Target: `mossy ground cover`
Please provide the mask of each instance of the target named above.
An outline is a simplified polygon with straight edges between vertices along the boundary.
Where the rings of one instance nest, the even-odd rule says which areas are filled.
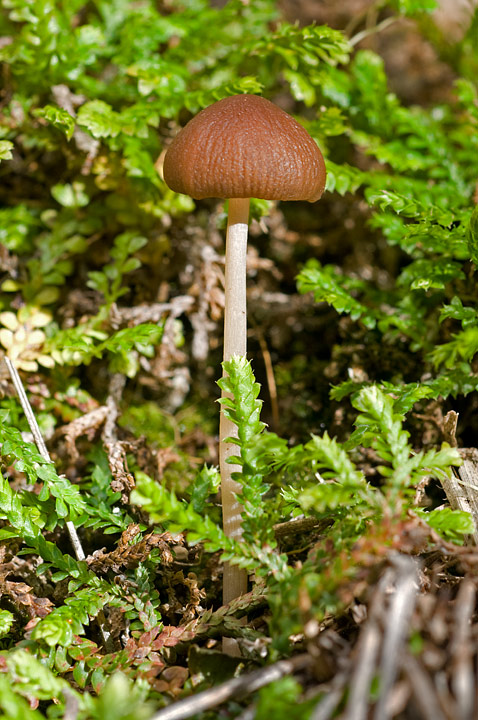
[[[4,0],[0,5],[0,344],[2,352],[0,414],[0,709],[6,719],[191,717],[286,718],[471,718],[476,711],[476,555],[474,516],[478,327],[476,267],[478,260],[478,45],[478,14],[471,13],[453,40],[436,21],[434,0],[408,0],[344,5],[312,24],[309,6],[256,2],[85,0]],[[260,93],[295,116],[319,144],[326,159],[329,184],[318,204],[253,201],[248,259],[249,357],[228,365],[229,413],[237,424],[244,536],[239,543],[222,531],[217,460],[218,406],[222,337],[225,207],[217,200],[194,201],[169,190],[160,175],[164,153],[179,128],[196,112],[218,99],[238,93]],[[225,607],[221,604],[223,561],[248,569],[251,592]],[[404,38],[424,67],[419,84],[412,67],[394,60],[394,37]],[[237,638],[240,658],[221,654],[222,637]]]

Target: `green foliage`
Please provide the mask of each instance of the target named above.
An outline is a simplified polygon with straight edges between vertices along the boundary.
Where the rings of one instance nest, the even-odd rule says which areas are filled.
[[[288,720],[295,717],[301,717],[306,718],[316,702],[316,698],[306,703],[301,703],[300,698],[302,691],[300,684],[293,677],[285,677],[272,683],[260,691],[259,697],[255,711],[255,717],[259,720],[265,720],[272,717],[277,718],[277,720]]]
[[[322,267],[317,260],[313,259],[308,261],[306,265],[297,278],[298,291],[303,294],[312,291],[316,302],[327,302],[333,306],[338,313],[348,313],[355,320],[361,318],[366,327],[371,328],[375,326],[377,318],[368,310],[366,306],[355,299],[352,293],[364,288],[364,283],[359,280],[344,276],[331,266]]]
[[[13,147],[13,143],[9,142],[11,141],[6,141],[2,140],[1,142],[0,140],[0,160],[9,160],[13,157],[11,151]]]
[[[403,417],[396,413],[392,398],[382,393],[375,385],[361,391],[353,403],[354,407],[361,412],[356,421],[357,428],[349,443],[359,442],[366,447],[372,447],[387,465],[380,465],[379,470],[387,480],[387,486],[394,494],[410,485],[416,486],[424,475],[439,477],[444,473],[448,473],[451,465],[460,465],[461,461],[458,452],[445,444],[440,451],[431,450],[425,453],[412,453],[408,440],[410,434],[402,428]]]
[[[312,575],[318,588],[327,582],[315,565],[320,560],[311,558],[298,573],[292,573],[283,556],[271,552],[276,543],[270,530],[277,518],[291,516],[301,511],[331,522],[330,538],[338,545],[350,548],[371,522],[379,526],[385,516],[397,516],[397,521],[414,505],[410,490],[415,488],[424,476],[440,478],[461,461],[457,451],[445,445],[439,450],[415,453],[409,442],[409,433],[403,429],[404,416],[396,411],[394,400],[375,386],[362,389],[352,403],[359,412],[356,422],[357,427],[346,446],[342,446],[325,433],[323,437],[314,436],[307,445],[290,448],[274,434],[265,432],[260,416],[259,386],[256,382],[249,362],[244,357],[234,357],[223,366],[228,375],[218,383],[232,396],[221,403],[238,429],[238,438],[234,440],[240,454],[231,461],[242,466],[242,471],[234,476],[244,487],[238,497],[244,504],[243,522],[245,542],[238,543],[226,537],[211,519],[207,504],[201,505],[202,513],[197,513],[191,501],[181,500],[142,474],[131,498],[171,532],[187,527],[190,542],[203,541],[208,551],[221,550],[229,561],[265,576],[269,587],[271,605],[274,607],[276,593],[281,594],[290,582],[290,614],[294,615],[293,605],[297,603],[298,582],[308,582]],[[374,448],[380,461],[376,468],[382,479],[379,488],[370,486],[350,457],[358,445]],[[434,527],[450,525],[457,539],[470,531],[470,518],[454,516],[451,522],[437,510]],[[274,476],[277,469],[296,480],[287,487],[274,487]],[[286,600],[278,604],[274,621],[283,624]],[[203,470],[195,484],[203,483]],[[255,493],[248,493],[249,487],[254,487]]]
[[[89,624],[90,620],[96,617],[102,608],[111,600],[111,596],[106,590],[106,584],[95,578],[90,580],[92,586],[75,591],[74,595],[66,600],[64,605],[55,609],[35,627],[32,638],[37,641],[43,641],[49,646],[61,645],[63,648],[71,645],[75,636],[84,634],[84,626]]]
[[[244,508],[245,517],[243,525],[244,535],[247,539],[275,545],[271,526],[265,517],[263,497],[269,490],[269,485],[264,482],[264,478],[279,453],[284,449],[277,437],[269,433],[264,433],[265,425],[260,419],[262,401],[257,399],[261,387],[255,380],[250,363],[243,357],[236,357],[223,364],[226,375],[217,383],[222,390],[230,394],[231,398],[220,399],[224,415],[236,425],[238,430],[238,438],[230,438],[230,441],[239,447],[239,455],[230,456],[229,463],[241,465],[241,472],[233,474],[233,478],[241,484],[242,488],[239,498]]]
[[[15,318],[15,341],[2,346],[17,363],[56,464],[45,460],[23,434],[29,429],[2,375],[0,404],[0,540],[27,576],[20,600],[1,608],[0,708],[3,716],[23,720],[75,716],[100,720],[146,718],[180,692],[190,692],[194,682],[164,691],[163,669],[193,661],[189,644],[229,632],[251,643],[248,652],[260,663],[264,652],[290,652],[290,637],[304,635],[305,625],[345,606],[343,588],[390,549],[402,550],[397,539],[415,512],[445,539],[460,545],[474,527],[470,516],[447,508],[422,511],[414,507],[415,488],[425,476],[440,480],[461,460],[449,446],[420,448],[406,417],[416,403],[477,391],[478,320],[475,285],[478,260],[477,13],[462,43],[437,47],[457,76],[453,97],[436,107],[403,102],[390,90],[383,59],[331,27],[285,23],[274,1],[173,0],[169,2],[6,0],[0,9],[0,59],[3,83],[0,116],[0,168],[4,204],[0,211],[0,308],[8,335]],[[318,245],[302,243],[301,212],[308,223],[314,215],[298,206],[299,243],[287,242],[299,291],[336,310],[337,324],[356,347],[404,353],[391,372],[375,360],[332,389],[331,396],[343,412],[342,440],[330,436],[329,409],[322,400],[324,347],[313,389],[296,398],[314,415],[315,434],[301,443],[295,428],[287,438],[268,431],[261,417],[260,387],[245,357],[229,361],[219,385],[231,395],[221,407],[238,428],[236,466],[244,514],[241,543],[226,537],[221,527],[218,470],[209,464],[216,431],[208,364],[188,363],[192,333],[205,332],[221,312],[221,288],[203,254],[210,205],[169,191],[161,177],[162,154],[179,126],[214,100],[244,92],[295,101],[292,109],[323,150],[328,169],[327,190],[367,209],[368,248],[352,252],[354,218],[333,230],[338,248],[324,240],[319,261],[311,256]],[[240,623],[251,599],[218,610],[221,559],[249,570],[267,613],[269,635]],[[314,704],[291,676],[262,689],[255,701],[257,718],[308,717]],[[435,0],[392,0],[376,5],[430,25]],[[318,530],[289,549],[277,529],[304,515]],[[18,341],[39,329],[42,341],[32,347],[34,369],[19,365]],[[90,557],[78,562],[71,552],[66,524],[73,522]],[[272,211],[270,201],[253,200],[251,217],[258,221]],[[110,380],[118,374],[127,378],[122,398],[111,398]],[[103,645],[104,616],[115,652]],[[94,413],[108,403],[108,428]],[[287,393],[303,392],[292,371]],[[315,242],[326,225],[318,219],[312,233]],[[182,323],[181,352],[174,334],[175,324]],[[186,310],[170,309],[187,292]],[[168,393],[182,396],[169,407]],[[188,562],[180,559],[187,542]],[[355,416],[355,431],[346,431]]]
[[[152,702],[146,702],[147,689],[143,682],[133,683],[121,672],[114,672],[108,678],[101,693],[95,702],[91,702],[92,717],[98,720],[146,720],[151,716],[154,706]]]
[[[55,127],[63,132],[68,140],[72,138],[75,127],[75,122],[73,116],[64,109],[57,106],[47,105],[41,108],[37,108],[32,114],[36,117],[42,118]]]
[[[322,89],[328,112],[340,111],[340,125],[332,128],[332,135],[342,129],[340,137],[350,136],[358,151],[375,158],[379,164],[371,171],[362,171],[330,163],[329,188],[341,192],[354,191],[361,185],[372,211],[370,225],[383,234],[390,245],[399,246],[407,255],[398,274],[383,287],[356,274],[346,274],[339,268],[309,260],[298,276],[299,293],[313,292],[316,302],[326,302],[380,335],[380,341],[388,345],[405,340],[411,352],[416,353],[432,375],[420,384],[425,397],[465,394],[476,387],[476,377],[470,364],[476,353],[475,323],[473,303],[463,295],[473,283],[467,263],[475,259],[476,211],[473,207],[476,173],[476,88],[465,78],[456,83],[456,105],[429,109],[403,106],[389,90],[382,60],[370,51],[358,51],[348,70],[335,69]],[[449,340],[439,333],[439,320],[452,319],[464,322],[463,329]],[[395,4],[403,12],[429,11],[434,3]],[[347,383],[333,393],[336,398],[349,390],[357,391],[357,386]],[[403,392],[400,383],[395,382],[399,395]],[[387,380],[377,375],[375,381]]]
[[[89,272],[88,286],[102,293],[108,307],[120,297],[128,292],[127,288],[121,287],[124,275],[139,268],[141,263],[138,259],[130,256],[145,245],[147,243],[147,239],[143,237],[134,235],[134,233],[124,233],[115,239],[114,245],[110,253],[113,260],[111,264],[106,265],[101,272]]]
[[[107,681],[98,697],[86,693],[82,695],[65,680],[59,677],[29,652],[19,649],[6,655],[6,668],[0,676],[0,705],[5,717],[21,720],[42,720],[45,716],[38,710],[31,709],[29,699],[36,698],[44,702],[53,702],[59,717],[66,713],[67,704],[74,702],[80,717],[95,720],[106,720],[110,718],[118,718],[122,720],[145,719],[151,716],[153,705],[145,701],[145,687],[141,682],[133,683],[121,672],[114,673]]]
[[[216,468],[209,468],[206,464],[196,476],[191,488],[190,497],[193,508],[197,513],[203,512],[206,506],[207,499],[212,495],[216,494],[220,486],[220,475]]]
[[[35,446],[24,441],[19,431],[2,423],[0,429],[1,457],[9,464],[14,464],[17,471],[25,474],[31,483],[42,482],[42,487],[38,494],[25,490],[20,493],[14,493],[6,479],[2,476],[0,480],[0,494],[2,498],[1,508],[2,516],[7,519],[13,529],[0,530],[0,537],[11,537],[17,535],[30,538],[37,537],[40,529],[45,526],[52,530],[62,518],[76,518],[85,506],[78,490],[63,476],[58,475],[53,464],[45,460],[38,452]],[[3,420],[7,419],[4,413]]]
[[[439,533],[444,539],[462,546],[465,536],[474,532],[475,528],[473,520],[467,512],[457,510],[453,510],[446,506],[445,508],[428,511],[420,509],[416,510],[417,514],[431,527]]]
[[[273,552],[271,548],[239,542],[226,536],[221,527],[207,514],[197,512],[192,503],[178,498],[174,492],[166,490],[142,473],[138,473],[137,484],[131,495],[131,501],[148,512],[156,522],[161,522],[166,530],[173,533],[178,532],[180,528],[186,531],[188,541],[193,544],[203,541],[205,549],[209,552],[221,551],[223,560],[263,575],[271,573],[279,580],[289,574],[286,558]]]
[[[31,708],[29,702],[14,690],[11,685],[10,678],[3,674],[0,677],[0,705],[5,717],[12,718],[12,720],[43,720],[44,716],[38,711]]]
[[[285,516],[301,511],[330,523],[328,536],[337,551],[341,548],[348,554],[353,546],[371,524],[379,528],[385,517],[395,517],[398,522],[413,505],[411,489],[415,490],[423,476],[440,478],[449,473],[451,466],[461,464],[458,452],[444,444],[441,449],[415,453],[409,441],[409,433],[403,429],[404,416],[396,411],[394,400],[375,386],[363,388],[353,400],[354,407],[359,411],[355,431],[344,447],[325,433],[323,437],[314,436],[306,445],[289,448],[277,438],[274,442],[275,451],[268,455],[268,446],[260,441],[264,428],[259,417],[258,387],[246,358],[236,357],[224,365],[228,376],[219,383],[233,396],[222,403],[231,419],[237,426],[240,455],[232,461],[243,465],[243,471],[234,477],[245,487],[251,478],[248,472],[252,464],[261,479],[251,476],[257,488],[255,501],[249,500],[243,515],[245,534],[252,536],[250,517],[260,512],[263,526],[275,520],[278,506]],[[326,600],[319,601],[321,591],[328,602],[336,602],[336,584],[344,571],[338,566],[331,582],[327,563],[322,567],[323,554],[311,555],[298,571],[279,574],[274,570],[269,555],[260,555],[262,566],[255,571],[266,576],[269,587],[269,601],[273,610],[273,623],[279,628],[278,641],[294,628],[298,588],[312,583],[316,600],[325,612]],[[371,487],[350,457],[359,447],[373,447],[379,459],[376,469],[381,479],[378,487]],[[473,524],[467,514],[451,517],[441,510],[430,516],[434,527],[439,527],[461,541]],[[296,480],[280,491],[281,503],[271,497],[270,491],[264,498],[260,490],[278,467]],[[241,544],[230,547],[230,557],[248,552]],[[256,440],[252,463],[248,461],[251,437],[254,432]],[[239,497],[243,500],[249,498],[243,489]],[[268,538],[263,529],[258,538]],[[168,518],[172,514],[168,506]]]
[[[82,516],[77,521],[79,526],[101,528],[106,535],[116,534],[124,531],[133,520],[129,514],[121,510],[118,503],[122,494],[111,489],[112,476],[107,457],[101,449],[96,447],[91,454],[91,459],[93,466],[90,477],[82,486],[82,495],[87,498]]]
[[[318,513],[325,514],[332,512],[342,514],[360,511],[357,506],[364,508],[369,504],[372,509],[376,501],[361,472],[357,471],[344,448],[325,433],[323,437],[313,436],[311,441],[305,445],[304,452],[300,458],[301,464],[309,467],[316,472],[317,483],[311,484],[300,491],[297,497],[297,501],[301,508],[307,513],[313,510]]]
[[[7,610],[0,610],[0,637],[4,637],[4,636],[8,635],[14,621],[14,615]]]
[[[72,330],[60,330],[48,340],[46,346],[55,362],[61,365],[68,365],[89,364],[93,358],[100,358],[109,352],[111,359],[111,368],[115,369],[115,362],[128,376],[132,377],[136,374],[137,368],[136,363],[131,366],[128,361],[132,361],[132,351],[137,351],[143,355],[152,355],[154,346],[160,341],[162,334],[162,327],[151,323],[144,323],[131,328],[125,328],[114,333],[108,337],[104,332],[93,329],[97,321],[93,321],[89,324],[77,327]]]
[[[436,0],[393,0],[390,4],[400,12],[408,15],[412,15],[416,13],[427,12],[431,12],[437,8],[438,4]]]

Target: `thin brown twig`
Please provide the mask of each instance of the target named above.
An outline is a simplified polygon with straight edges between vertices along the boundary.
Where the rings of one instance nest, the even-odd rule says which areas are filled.
[[[159,323],[168,312],[175,318],[190,309],[194,303],[194,299],[190,296],[187,295],[174,297],[170,302],[160,303],[154,303],[147,305],[140,305],[133,307],[115,307],[114,314],[114,318],[115,324],[131,327],[146,322]]]
[[[432,681],[429,675],[418,660],[409,653],[405,653],[402,659],[402,669],[410,684],[415,702],[421,714],[422,720],[447,720],[438,701],[436,691]]]
[[[231,679],[217,686],[172,704],[154,715],[150,720],[184,720],[216,707],[235,698],[250,695],[265,686],[282,678],[287,675],[310,666],[314,661],[311,655],[305,653],[288,660],[283,660],[237,678]]]
[[[331,525],[331,521],[327,520],[321,520],[311,517],[299,517],[291,520],[275,524],[273,527],[274,532],[277,539],[292,535],[294,536],[315,530],[324,530]]]
[[[325,693],[324,697],[320,701],[316,706],[309,720],[329,720],[332,716],[340,702],[344,693],[346,684],[349,677],[349,672],[343,671],[338,673],[328,685],[323,688]]]
[[[261,350],[265,368],[271,406],[272,420],[272,424],[274,432],[278,432],[280,423],[277,389],[271,356],[265,339],[261,329],[256,326],[255,329]]]

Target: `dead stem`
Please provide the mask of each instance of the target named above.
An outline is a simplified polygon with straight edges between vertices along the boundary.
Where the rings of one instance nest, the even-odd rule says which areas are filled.
[[[376,669],[376,665],[381,639],[381,632],[378,621],[385,599],[385,592],[392,580],[393,573],[390,568],[381,579],[372,599],[368,616],[360,634],[355,653],[356,660],[349,684],[349,696],[343,720],[363,720],[367,717],[368,711],[370,688]]]
[[[175,703],[153,715],[152,720],[184,720],[216,707],[235,698],[240,698],[248,695],[271,683],[276,681],[285,676],[309,666],[313,663],[313,658],[307,654],[301,654],[289,660],[282,660],[276,663],[227,681],[217,686]]]
[[[402,669],[410,684],[414,700],[423,720],[447,720],[440,706],[437,696],[437,692],[429,675],[424,669],[418,660],[408,652],[402,663]]]
[[[383,622],[384,626],[384,637],[379,671],[380,679],[380,693],[374,713],[374,720],[386,720],[390,717],[387,707],[389,698],[395,679],[399,672],[399,660],[401,651],[405,644],[409,633],[409,622],[415,606],[418,589],[418,582],[417,563],[413,558],[397,555],[392,559],[395,566],[395,590]]]

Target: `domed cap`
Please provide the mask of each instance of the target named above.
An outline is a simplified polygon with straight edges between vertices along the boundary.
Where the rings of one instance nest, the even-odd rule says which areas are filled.
[[[179,132],[166,153],[164,161],[164,180],[171,189],[197,199],[212,197],[227,198],[260,198],[272,200],[305,200],[313,202],[319,199],[324,190],[326,175],[324,160],[318,147],[306,130],[289,115],[268,100],[254,95],[236,95],[219,101],[201,111]]]

